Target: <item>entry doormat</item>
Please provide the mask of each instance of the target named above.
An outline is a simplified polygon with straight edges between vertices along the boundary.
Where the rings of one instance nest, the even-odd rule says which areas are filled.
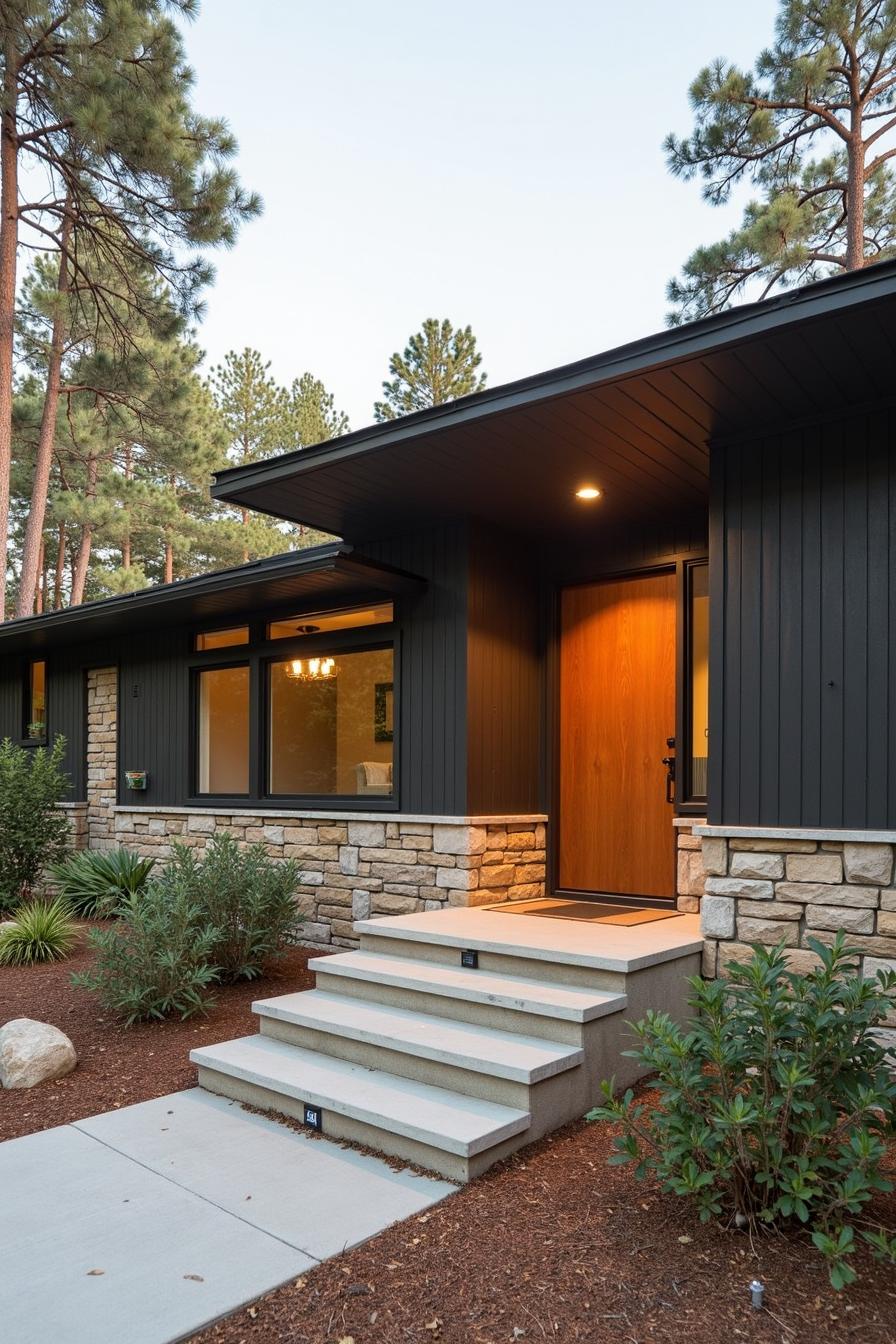
[[[556,899],[541,899],[505,904],[491,908],[501,913],[576,920],[586,922],[625,926],[631,926],[679,916],[679,911],[644,907],[627,907],[599,902]]]

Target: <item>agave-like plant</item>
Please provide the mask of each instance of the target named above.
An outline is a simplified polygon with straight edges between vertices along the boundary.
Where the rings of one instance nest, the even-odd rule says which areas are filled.
[[[50,867],[49,874],[60,895],[65,899],[72,912],[83,917],[107,917],[114,914],[121,901],[141,893],[155,865],[155,859],[143,858],[125,847],[109,851],[85,850],[75,852],[65,860]]]
[[[0,965],[25,965],[62,960],[70,954],[77,937],[77,927],[71,917],[71,911],[64,899],[58,897],[51,901],[33,901],[21,907],[13,919],[0,930]]]

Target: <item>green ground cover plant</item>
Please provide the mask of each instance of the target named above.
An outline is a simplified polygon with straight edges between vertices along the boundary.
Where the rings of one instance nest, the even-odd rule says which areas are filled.
[[[85,918],[108,917],[116,913],[118,907],[125,898],[138,894],[145,886],[155,866],[155,859],[144,858],[124,847],[109,851],[83,850],[73,853],[61,862],[50,865],[48,872],[58,892],[67,902],[73,912]]]
[[[730,963],[725,980],[691,979],[693,1020],[683,1029],[665,1013],[652,1011],[634,1027],[639,1047],[627,1053],[656,1075],[658,1103],[637,1101],[631,1090],[615,1098],[612,1082],[602,1084],[606,1101],[589,1114],[589,1119],[619,1123],[612,1163],[633,1163],[638,1179],[654,1174],[664,1191],[693,1200],[702,1220],[719,1219],[744,1228],[804,1227],[828,1264],[831,1283],[839,1290],[857,1277],[850,1260],[862,1239],[877,1257],[896,1262],[896,1235],[867,1217],[867,1207],[877,1193],[893,1188],[881,1169],[896,1118],[896,1060],[878,1033],[893,1004],[896,975],[887,971],[870,980],[860,977],[858,956],[840,934],[830,947],[813,940],[810,946],[820,960],[806,975],[788,971],[785,949],[756,947],[748,964]]]
[[[57,805],[65,799],[70,781],[63,769],[65,741],[58,735],[51,748],[18,746],[8,738],[0,742],[0,914],[13,911],[31,896],[47,867],[62,860],[71,846],[68,819]]]
[[[71,911],[63,899],[57,898],[51,901],[34,900],[19,907],[13,920],[0,930],[0,965],[27,965],[62,960],[70,954],[77,938],[77,928],[71,917]]]

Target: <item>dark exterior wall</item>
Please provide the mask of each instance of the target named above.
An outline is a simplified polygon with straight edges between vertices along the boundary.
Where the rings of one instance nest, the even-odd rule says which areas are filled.
[[[540,767],[544,746],[543,660],[538,571],[520,540],[477,529],[471,534],[467,658],[467,693],[468,813],[487,815],[538,812],[540,808]]]
[[[711,552],[711,621],[710,820],[722,824],[896,829],[896,547],[896,412],[886,409],[716,447],[712,455]]]

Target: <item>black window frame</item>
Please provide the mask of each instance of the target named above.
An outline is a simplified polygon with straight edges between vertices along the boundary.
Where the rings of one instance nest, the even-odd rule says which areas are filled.
[[[705,812],[708,802],[708,793],[698,793],[694,790],[691,746],[693,721],[693,600],[694,574],[699,569],[705,570],[708,578],[709,556],[704,556],[685,561],[683,567],[683,595],[682,606],[683,633],[682,700],[680,720],[680,735],[676,752],[678,806],[684,814]],[[709,738],[707,738],[707,758],[709,754]]]
[[[49,662],[46,658],[27,659],[24,665],[22,675],[22,700],[21,739],[24,744],[35,746],[47,745],[48,737]],[[37,664],[44,664],[44,705],[43,734],[39,736],[32,736],[29,731],[31,723],[36,721],[32,719],[33,708],[32,685],[33,668]]]
[[[396,600],[389,599],[393,604],[393,621],[292,638],[266,639],[267,625],[279,618],[269,613],[239,624],[250,624],[250,643],[232,647],[233,657],[222,657],[223,649],[195,651],[196,634],[222,628],[221,622],[189,631],[190,717],[189,781],[185,806],[226,810],[261,810],[390,812],[399,810],[401,725],[401,643]],[[269,776],[269,664],[320,655],[365,652],[390,647],[393,657],[394,726],[392,748],[392,792],[388,795],[338,794],[273,794],[266,789]],[[237,666],[249,666],[249,792],[245,794],[211,794],[199,792],[199,701],[198,678],[202,671]],[[353,601],[345,610],[361,605]],[[288,614],[296,614],[294,605]]]

